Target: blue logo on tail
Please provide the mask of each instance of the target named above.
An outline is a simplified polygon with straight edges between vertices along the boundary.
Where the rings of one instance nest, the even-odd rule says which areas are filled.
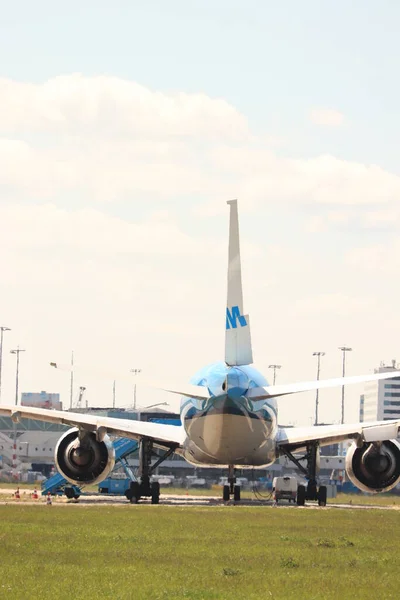
[[[240,310],[238,306],[233,306],[231,311],[227,307],[226,314],[226,329],[237,328],[237,321],[241,327],[247,326],[247,322],[245,317],[240,314]]]

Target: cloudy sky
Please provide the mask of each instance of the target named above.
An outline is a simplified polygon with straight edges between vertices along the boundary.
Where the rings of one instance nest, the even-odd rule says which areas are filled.
[[[112,373],[117,375],[117,405],[132,404],[133,380],[129,380],[129,369],[142,368],[139,378],[186,382],[200,366],[223,358],[228,220],[227,199],[239,198],[245,309],[251,316],[255,365],[266,374],[270,363],[280,363],[279,383],[314,379],[317,370],[313,351],[324,351],[321,377],[341,375],[341,344],[353,347],[347,363],[348,374],[369,373],[383,361],[399,358],[400,183],[397,141],[400,127],[399,36],[400,5],[390,0],[349,2],[236,0],[96,1],[57,3],[44,0],[0,1],[0,322],[13,330],[4,336],[2,403],[13,401],[15,392],[15,358],[8,351],[18,345],[27,350],[21,357],[20,390],[60,392],[64,403],[69,405],[69,374],[49,368],[49,361],[68,362],[73,349],[76,363],[89,366],[75,375],[76,386],[85,385],[90,405],[106,406],[112,403]],[[281,400],[281,421],[308,425],[313,415],[314,393]],[[340,389],[321,392],[321,421],[340,420]],[[180,400],[152,390],[139,389],[138,404],[166,402],[175,410]],[[347,388],[346,420],[357,420],[360,386]]]

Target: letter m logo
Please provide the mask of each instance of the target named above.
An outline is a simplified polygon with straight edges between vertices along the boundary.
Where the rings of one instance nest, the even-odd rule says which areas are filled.
[[[237,322],[239,322],[239,325],[242,327],[246,326],[247,324],[246,318],[240,314],[240,310],[238,306],[233,306],[231,311],[227,307],[226,314],[226,329],[237,328]]]

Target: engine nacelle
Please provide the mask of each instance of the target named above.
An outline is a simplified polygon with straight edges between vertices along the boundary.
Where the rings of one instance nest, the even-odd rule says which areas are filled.
[[[98,441],[94,432],[87,432],[82,436],[77,428],[72,428],[63,434],[57,443],[55,450],[55,460],[57,468],[61,475],[70,482],[78,485],[83,484],[93,484],[98,483],[105,479],[115,466],[115,452],[110,438],[106,435],[103,437],[102,441]]]
[[[377,492],[388,491],[397,485],[400,481],[400,443],[396,440],[388,440],[383,442],[376,442],[364,443],[362,447],[358,448],[354,442],[350,447],[346,456],[346,471],[348,476],[352,483],[360,489],[367,492]]]

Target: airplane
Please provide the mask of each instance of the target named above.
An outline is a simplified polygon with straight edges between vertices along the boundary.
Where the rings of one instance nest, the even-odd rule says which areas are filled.
[[[244,315],[237,201],[232,199],[228,204],[230,209],[227,299],[225,326],[225,360],[208,365],[195,374],[189,384],[159,388],[181,396],[181,426],[89,415],[80,413],[16,406],[0,406],[0,415],[10,416],[15,423],[22,418],[72,425],[58,440],[55,450],[55,462],[58,470],[70,483],[80,485],[98,483],[107,477],[115,463],[114,451],[109,435],[131,438],[139,442],[139,480],[133,482],[127,496],[133,504],[148,496],[153,504],[159,504],[160,486],[149,478],[163,461],[176,452],[195,466],[228,468],[228,483],[223,486],[223,501],[240,501],[240,486],[236,485],[235,468],[267,468],[284,455],[297,466],[306,478],[308,485],[298,485],[297,504],[304,505],[306,500],[317,500],[320,506],[326,506],[327,487],[318,484],[319,449],[325,445],[352,440],[346,455],[346,471],[350,480],[363,491],[372,492],[388,491],[400,482],[400,445],[397,439],[400,427],[400,420],[302,427],[283,427],[278,424],[278,399],[289,394],[350,384],[400,377],[400,371],[281,385],[269,385],[265,377],[253,367],[253,361],[249,315]],[[159,452],[153,461],[155,447]]]

